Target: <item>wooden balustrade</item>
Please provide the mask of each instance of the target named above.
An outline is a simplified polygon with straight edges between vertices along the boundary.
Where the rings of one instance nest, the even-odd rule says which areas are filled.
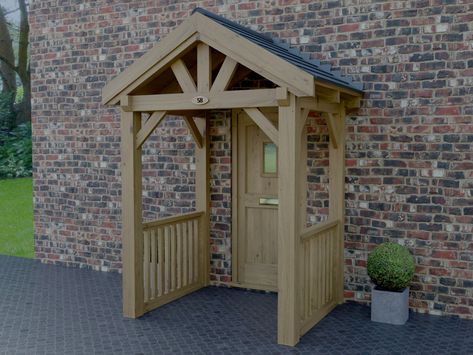
[[[308,331],[311,327],[327,314],[337,303],[337,289],[338,285],[333,281],[336,280],[337,265],[340,261],[338,256],[340,247],[339,242],[340,224],[338,220],[329,220],[306,229],[300,236],[300,278],[301,292],[299,297],[301,326],[301,335]]]
[[[203,287],[203,279],[202,274],[207,271],[203,266],[203,249],[206,242],[200,232],[200,225],[204,212],[193,212],[143,224],[144,252],[143,274],[144,278],[144,303],[146,312]]]

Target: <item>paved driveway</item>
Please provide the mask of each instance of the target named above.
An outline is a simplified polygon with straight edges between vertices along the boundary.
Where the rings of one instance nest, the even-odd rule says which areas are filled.
[[[276,295],[239,290],[212,287],[201,290],[152,312],[137,320],[124,319],[121,315],[121,275],[41,264],[36,261],[12,257],[0,256],[0,354],[171,354],[175,353],[192,354],[276,354],[280,353],[311,354],[402,354],[473,353],[473,321],[413,314],[408,324],[400,327],[371,323],[368,308],[351,302],[338,307],[304,337],[296,348],[285,347],[276,345]]]

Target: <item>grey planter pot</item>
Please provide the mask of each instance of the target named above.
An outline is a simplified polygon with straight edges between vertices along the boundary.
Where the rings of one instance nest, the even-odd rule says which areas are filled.
[[[409,317],[409,288],[405,288],[403,291],[397,292],[379,290],[375,287],[372,291],[371,318],[371,321],[396,325],[402,325],[406,323]]]

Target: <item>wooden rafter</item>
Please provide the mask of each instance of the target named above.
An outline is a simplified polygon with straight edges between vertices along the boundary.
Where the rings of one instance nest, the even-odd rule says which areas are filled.
[[[227,89],[233,77],[235,72],[238,65],[236,61],[231,58],[227,56],[224,61],[214,82],[211,89],[211,92],[223,91]]]
[[[321,89],[317,87],[319,87],[337,90],[341,93],[346,94],[350,96],[356,97],[360,97],[363,95],[362,94],[356,91],[342,86],[338,86],[335,84],[324,81],[320,81],[316,79],[315,80],[316,91]]]
[[[316,85],[316,95],[320,97],[329,103],[340,103],[340,90],[336,89],[329,88]]]
[[[279,145],[279,137],[277,128],[273,124],[258,108],[244,108],[244,110],[248,115],[263,132],[272,140],[275,145]]]
[[[349,100],[345,101],[345,107],[348,109],[352,109],[359,108],[361,105],[361,97],[355,97]]]
[[[196,144],[199,149],[203,148],[203,138],[194,120],[191,115],[190,115],[183,116],[184,119],[189,129],[189,130],[193,137]]]
[[[197,88],[195,82],[185,64],[182,59],[178,59],[170,66],[181,88],[184,93],[193,93],[197,92]]]
[[[209,92],[211,84],[212,68],[210,52],[210,47],[203,43],[199,43],[197,47],[197,86],[198,92],[202,93]]]
[[[136,140],[136,144],[135,149],[139,149],[154,130],[159,124],[165,116],[166,115],[166,111],[156,111],[151,115],[144,125],[139,131],[137,134]]]

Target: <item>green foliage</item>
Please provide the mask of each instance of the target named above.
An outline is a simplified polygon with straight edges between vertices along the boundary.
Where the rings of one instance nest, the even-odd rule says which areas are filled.
[[[11,178],[31,176],[32,170],[32,149],[31,128],[30,124],[22,124],[11,131],[0,131],[0,178]]]
[[[0,180],[0,254],[30,258],[34,258],[33,217],[33,209],[32,178],[14,179]]]
[[[12,102],[12,97],[13,93],[9,92],[0,92],[0,130],[11,129],[15,120],[15,113],[11,104]],[[0,139],[0,144],[2,142]]]
[[[415,262],[413,257],[407,248],[398,244],[392,243],[384,243],[380,245],[369,255],[367,265],[368,274],[373,282],[380,288],[391,291],[398,291],[403,289],[408,286],[414,275],[415,269]]]
[[[24,91],[23,86],[21,86],[17,87],[17,88],[15,100],[15,103],[18,104],[22,102],[24,95]]]

